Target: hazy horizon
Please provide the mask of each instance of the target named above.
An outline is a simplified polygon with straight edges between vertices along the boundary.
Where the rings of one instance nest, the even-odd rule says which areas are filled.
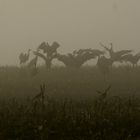
[[[61,0],[57,1],[51,0],[26,0],[22,1],[16,0],[8,1],[10,0],[1,0],[0,5],[0,15],[1,19],[0,28],[0,65],[18,65],[18,57],[21,52],[27,52],[28,49],[35,49],[41,42],[45,41],[51,43],[55,41],[59,42],[61,46],[59,51],[64,53],[69,52],[75,49],[84,48],[100,48],[99,42],[107,44],[113,42],[114,46],[116,50],[121,49],[133,49],[140,52],[140,44],[139,40],[140,32],[140,24],[139,11],[140,0],[105,0],[107,1],[99,0]]]

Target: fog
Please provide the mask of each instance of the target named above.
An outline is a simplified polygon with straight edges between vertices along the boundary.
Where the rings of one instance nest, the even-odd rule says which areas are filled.
[[[59,51],[64,53],[72,51],[73,49],[86,48],[101,48],[99,42],[106,44],[113,42],[116,50],[121,49],[133,49],[140,52],[140,43],[139,39],[140,35],[140,16],[139,18],[140,9],[139,11],[140,1],[138,0],[10,0],[0,0],[0,52],[0,65],[18,65],[18,56],[20,52],[25,52],[29,49],[35,49],[42,41],[46,41],[50,43],[54,41],[58,41],[61,46]]]

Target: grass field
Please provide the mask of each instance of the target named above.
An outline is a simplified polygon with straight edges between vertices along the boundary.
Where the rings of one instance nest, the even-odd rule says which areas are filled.
[[[47,70],[43,67],[40,68],[37,75],[33,76],[31,75],[31,71],[25,68],[9,67],[1,67],[0,70],[0,139],[3,140],[47,140],[45,139],[53,140],[104,140],[140,140],[140,98],[139,100],[140,88],[139,84],[140,82],[140,67],[133,69],[129,67],[122,67],[112,68],[110,73],[106,78],[105,82],[103,76],[96,67],[86,67],[79,69],[54,68],[51,70]],[[34,97],[40,93],[40,85],[45,84],[46,88],[44,94],[46,98],[38,98],[33,101]],[[110,85],[110,90],[104,92]]]
[[[111,95],[127,95],[134,94],[138,95],[140,90],[140,85],[139,87],[140,79],[140,67],[134,69],[127,67],[123,67],[113,68],[110,74],[108,76],[107,74],[106,82],[104,81],[104,77],[96,67],[87,67],[79,69],[71,69],[59,68],[55,68],[49,71],[46,70],[46,68],[41,68],[38,70],[38,74],[35,76],[31,76],[31,71],[24,68],[25,69],[20,69],[16,67],[2,67],[4,68],[0,68],[0,92],[2,97],[22,97],[33,96],[38,90],[38,86],[43,83],[45,83],[47,87],[47,91],[51,96],[67,98],[72,97],[70,98],[76,97],[80,99],[81,98],[92,97],[96,95],[97,95],[97,90],[104,90],[108,85],[112,85],[111,91]]]

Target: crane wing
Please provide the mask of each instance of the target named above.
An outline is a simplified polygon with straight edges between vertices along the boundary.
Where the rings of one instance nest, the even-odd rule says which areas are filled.
[[[53,50],[58,50],[56,49],[60,47],[60,44],[59,43],[55,41],[55,43],[54,41],[51,47],[55,49]]]
[[[116,55],[121,56],[126,55],[132,52],[132,50],[122,50],[117,52],[116,51]]]
[[[40,44],[38,48],[38,50],[43,50],[44,53],[46,53],[48,45],[48,43],[44,42]]]
[[[95,57],[105,54],[105,52],[97,49],[93,49],[92,52],[95,56]]]
[[[46,57],[42,54],[36,51],[34,51],[34,55],[35,55],[42,58],[42,59],[46,61]]]
[[[123,61],[131,61],[133,57],[133,55],[131,54],[127,54],[121,57],[122,62]]]

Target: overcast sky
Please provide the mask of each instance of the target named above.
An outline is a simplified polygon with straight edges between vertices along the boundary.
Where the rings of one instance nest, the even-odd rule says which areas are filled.
[[[0,65],[18,64],[18,56],[20,52],[26,52],[29,48],[34,49],[43,41],[48,41],[50,44],[54,41],[58,41],[61,45],[60,52],[69,52],[74,49],[83,48],[101,48],[98,42],[107,43],[113,42],[116,50],[123,48],[128,49],[134,49],[140,52],[140,0],[0,0],[0,61]]]

